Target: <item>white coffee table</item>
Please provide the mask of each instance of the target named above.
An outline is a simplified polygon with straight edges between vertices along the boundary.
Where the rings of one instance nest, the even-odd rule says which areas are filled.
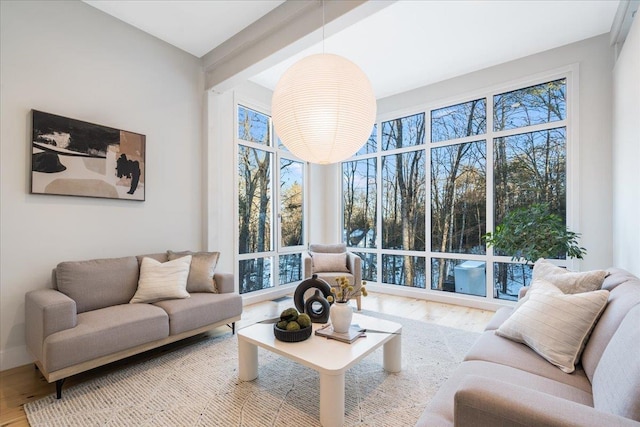
[[[313,335],[305,341],[294,343],[283,342],[276,339],[273,332],[273,324],[263,323],[254,324],[238,331],[239,379],[243,381],[253,381],[258,375],[258,346],[271,351],[317,371],[320,375],[320,423],[326,427],[335,427],[344,425],[345,405],[345,372],[377,348],[383,345],[383,368],[389,372],[399,372],[401,368],[401,324],[354,313],[353,323],[370,330],[383,331],[388,333],[367,333],[365,337],[357,339],[354,343],[349,344]],[[314,332],[323,325],[313,324]]]

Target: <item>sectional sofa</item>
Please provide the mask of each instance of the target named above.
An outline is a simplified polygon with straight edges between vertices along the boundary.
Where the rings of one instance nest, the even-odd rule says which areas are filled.
[[[548,290],[529,291],[530,298],[536,298],[535,305],[525,301],[515,308],[503,308],[497,311],[484,332],[467,354],[463,363],[438,391],[417,423],[416,427],[467,426],[479,427],[490,426],[551,426],[555,427],[578,426],[640,426],[640,279],[623,270],[610,268],[601,286],[606,292],[604,309],[597,314],[595,326],[584,329],[578,336],[586,339],[586,345],[575,365],[558,362],[550,357],[557,365],[542,357],[533,347],[546,354],[556,349],[536,347],[535,330],[520,337],[526,344],[500,334],[509,335],[510,326],[525,314],[517,312],[525,308],[538,309]],[[574,307],[554,308],[553,301],[546,308],[524,319],[525,330],[538,321],[541,325],[554,325],[555,320],[572,311]],[[570,328],[562,327],[547,332],[563,341]]]
[[[218,253],[168,252],[164,253],[61,263],[53,270],[52,288],[32,291],[26,294],[26,331],[27,347],[35,359],[35,363],[48,382],[56,382],[57,399],[60,398],[64,379],[75,374],[225,325],[230,325],[233,334],[236,321],[240,320],[242,312],[242,299],[234,289],[233,274],[214,272]],[[180,283],[174,287],[174,278]]]

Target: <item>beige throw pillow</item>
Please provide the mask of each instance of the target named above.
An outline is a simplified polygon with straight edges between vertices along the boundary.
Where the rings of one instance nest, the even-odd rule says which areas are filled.
[[[169,250],[167,253],[169,260],[177,259],[188,255],[192,256],[191,264],[187,282],[187,292],[201,292],[218,293],[217,286],[214,278],[215,270],[220,254],[219,252],[193,252],[189,251],[175,252]]]
[[[583,272],[573,272],[564,268],[559,267],[544,259],[540,259],[534,264],[532,281],[542,279],[552,283],[561,290],[564,294],[572,294],[597,290],[601,288],[604,280],[608,273],[606,270],[595,270]]]
[[[569,373],[573,372],[592,329],[607,303],[609,294],[608,290],[602,290],[573,294],[566,294],[549,282],[538,280],[533,288],[528,292],[529,298],[494,332],[498,335],[525,344],[551,363],[557,366],[564,372]]]
[[[150,303],[162,300],[171,299],[182,299],[190,296],[186,290],[187,280],[191,260],[191,256],[186,256],[181,258],[163,263],[148,257],[143,258],[140,269],[140,274],[137,291],[129,303]]]
[[[319,272],[344,272],[349,273],[347,266],[347,256],[346,252],[340,253],[325,253],[311,252],[314,273]]]
[[[528,299],[529,292],[535,288],[535,283],[539,280],[543,280],[551,283],[566,294],[573,294],[592,291],[601,289],[604,280],[609,273],[604,270],[595,270],[583,272],[574,272],[555,265],[545,259],[541,258],[534,263],[531,288],[518,302],[514,309],[515,310],[519,309]]]

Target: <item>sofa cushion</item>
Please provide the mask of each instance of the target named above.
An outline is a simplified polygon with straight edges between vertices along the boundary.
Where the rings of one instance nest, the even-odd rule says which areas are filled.
[[[169,333],[168,317],[165,311],[152,305],[135,304],[123,304],[86,312],[78,315],[76,327],[55,333],[46,338],[44,342],[44,357],[42,361],[46,364],[45,369],[50,372],[160,339],[166,338]]]
[[[187,281],[191,259],[190,255],[162,263],[151,258],[144,258],[141,265],[140,272],[140,276],[137,291],[129,303],[150,303],[165,299],[184,298],[189,298],[189,294],[186,290]]]
[[[165,251],[160,253],[153,253],[141,255],[136,256],[138,263],[139,267],[141,264],[143,259],[146,258],[151,258],[160,262],[161,263],[167,262],[168,260],[168,255]]]
[[[608,274],[603,283],[602,288],[611,291],[619,285],[628,281],[638,281],[638,278],[629,272],[623,269],[611,267],[607,269]]]
[[[353,275],[349,273],[339,272],[330,273],[328,272],[322,272],[317,274],[318,278],[319,278],[325,281],[332,287],[337,287],[339,286],[336,281],[336,279],[342,277],[346,277],[352,285],[354,283],[354,279]],[[355,289],[358,289],[358,286],[354,286]]]
[[[511,367],[484,361],[465,361],[455,370],[451,376],[440,388],[429,404],[416,425],[420,426],[431,427],[448,425],[452,426],[454,422],[453,418],[454,410],[454,395],[466,377],[470,375],[475,375],[505,382],[511,384],[529,388],[561,398],[570,400],[584,405],[593,406],[593,400],[590,393],[563,383],[546,378]]]
[[[319,253],[311,252],[312,257],[313,271],[314,273],[325,272],[344,272],[348,273],[349,271],[347,267],[347,256],[346,252],[340,253]]]
[[[160,301],[153,304],[163,309],[168,314],[169,318],[170,334],[174,335],[218,322],[222,320],[238,316],[242,313],[242,297],[237,294],[192,293],[189,299],[170,300]]]
[[[139,270],[135,256],[128,257],[69,262],[61,262],[56,269],[57,289],[71,298],[75,301],[79,313],[120,304],[126,304],[133,296],[137,289]]]
[[[582,368],[578,366],[574,372],[570,374],[565,373],[549,362],[526,345],[499,336],[490,330],[483,333],[466,354],[464,360],[475,360],[491,362],[515,368],[550,379],[561,382],[591,393],[591,384]]]
[[[595,370],[593,378],[593,390],[594,408],[635,420],[640,422],[640,305],[636,305],[628,312],[608,344]]]
[[[526,344],[543,357],[567,373],[573,372],[590,333],[595,323],[607,304],[609,292],[604,290],[574,294],[565,294],[553,284],[537,279],[528,293],[529,299],[519,308],[494,332],[499,335]]]
[[[187,251],[179,252],[167,251],[168,259],[172,260],[189,255],[193,256],[192,257],[187,283],[187,292],[191,293],[196,292],[207,292],[218,293],[216,282],[214,278],[215,270],[220,254],[219,252],[195,252]]]
[[[593,383],[593,376],[596,368],[604,351],[615,332],[631,308],[640,303],[640,280],[632,276],[623,283],[619,284],[612,289],[610,293],[607,308],[601,316],[593,330],[588,342],[583,352],[581,361],[584,369],[589,378]]]
[[[514,310],[513,308],[509,307],[502,307],[497,310],[488,323],[485,327],[485,331],[494,330],[498,329],[506,319],[510,317]]]

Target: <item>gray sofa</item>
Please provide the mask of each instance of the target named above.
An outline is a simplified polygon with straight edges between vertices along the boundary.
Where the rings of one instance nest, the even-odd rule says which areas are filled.
[[[41,289],[26,293],[26,337],[28,349],[35,359],[35,363],[48,382],[56,382],[57,399],[61,397],[61,390],[64,379],[75,374],[207,331],[227,323],[235,333],[235,322],[241,319],[242,299],[234,290],[234,279],[231,273],[215,273],[214,277],[218,293],[204,292],[190,293],[189,298],[164,300],[152,303],[129,303],[137,290],[142,256],[127,257],[62,263],[53,271],[52,284],[54,289]],[[168,260],[167,253],[144,255],[164,263]],[[64,274],[63,291],[59,287]]]
[[[439,390],[430,403],[416,425],[420,427],[457,426],[554,426],[640,426],[640,324],[640,279],[623,270],[611,268],[601,288],[610,291],[607,305],[591,333],[581,357],[581,362],[573,373],[567,374],[545,360],[527,346],[496,335],[494,331],[512,314],[513,308],[502,308],[497,311],[484,332],[467,354],[464,361]]]

